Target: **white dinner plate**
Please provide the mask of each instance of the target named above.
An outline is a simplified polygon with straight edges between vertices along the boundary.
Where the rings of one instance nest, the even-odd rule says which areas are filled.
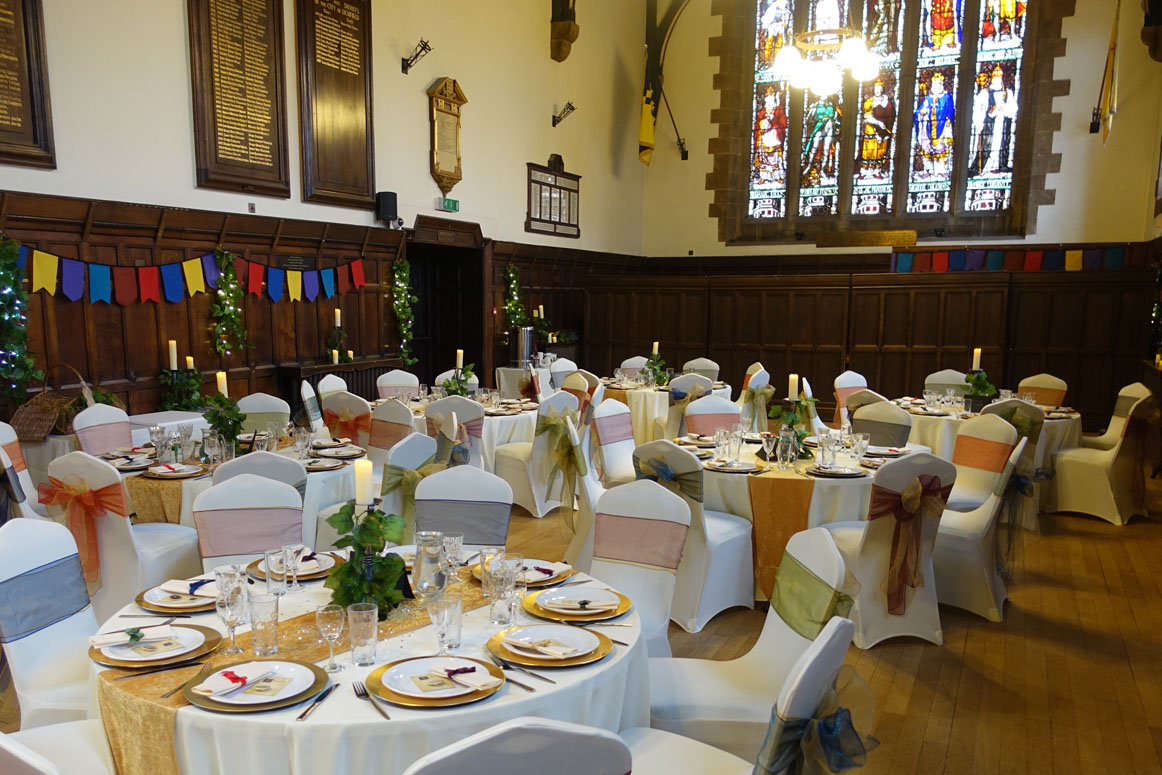
[[[141,461],[124,461],[120,463],[114,463],[114,466],[118,471],[127,472],[139,471],[144,470],[156,464],[155,458],[148,458]]]
[[[172,627],[173,639],[181,644],[182,648],[158,654],[138,654],[132,650],[140,645],[149,645],[148,643],[131,646],[127,645],[108,646],[100,649],[101,653],[107,658],[132,662],[147,662],[159,660],[167,660],[196,649],[204,643],[205,637],[201,631],[184,627]],[[143,630],[147,635],[149,630]]]
[[[345,465],[345,461],[336,459],[324,458],[311,460],[306,462],[305,466],[308,471],[327,471],[337,469]]]
[[[177,609],[200,607],[208,603],[213,603],[216,598],[206,597],[197,597],[197,600],[175,602],[171,597],[172,593],[164,590],[160,586],[149,589],[144,596],[145,601],[162,607]]]
[[[867,454],[877,457],[898,457],[908,453],[907,449],[899,447],[891,447],[885,446],[869,445]]]
[[[457,683],[455,687],[446,689],[426,692],[420,690],[412,680],[412,677],[429,673],[466,667],[474,668],[478,671],[485,670],[479,663],[455,657],[431,657],[411,660],[395,665],[383,674],[382,683],[389,689],[399,694],[418,698],[437,699],[457,696],[475,691],[472,687]]]
[[[813,435],[804,438],[803,443],[804,445],[812,447],[818,447],[818,437]]]
[[[544,608],[563,613],[585,613],[586,611],[577,608],[576,603],[583,600],[599,603],[620,603],[620,598],[611,591],[586,585],[584,589],[571,587],[550,589],[540,593],[536,598],[536,602]],[[573,607],[568,607],[568,603],[574,603]]]
[[[183,464],[173,465],[174,470],[167,470],[163,472],[149,472],[150,476],[162,478],[186,478],[201,473],[203,469],[199,466]]]
[[[314,570],[309,571],[309,573],[314,573],[326,571],[335,565],[335,559],[329,554],[318,552],[314,558],[318,563],[318,567]],[[265,574],[266,570],[265,556],[258,564],[258,569]]]
[[[537,624],[514,629],[505,636],[504,645],[512,651],[540,659],[553,660],[571,659],[589,654],[599,646],[600,642],[596,635],[582,628],[564,625],[550,624]],[[571,653],[560,657],[544,653],[531,646],[517,646],[515,642],[531,643],[550,639],[576,649]]]
[[[259,662],[263,671],[274,671],[269,677],[279,677],[292,679],[275,695],[265,694],[248,694],[245,688],[226,696],[214,697],[215,701],[227,704],[242,705],[264,704],[301,693],[308,689],[315,682],[315,675],[305,666],[290,662],[272,661]]]
[[[367,452],[363,448],[352,445],[345,445],[340,447],[321,449],[316,449],[315,454],[320,457],[342,459],[358,457],[363,455]]]
[[[859,468],[839,467],[835,467],[824,469],[817,466],[812,466],[807,468],[808,473],[819,477],[842,478],[857,478],[866,475],[866,471]]]
[[[317,450],[322,449],[329,449],[342,447],[350,443],[350,438],[342,437],[337,441],[332,438],[316,440],[312,443],[312,448]]]

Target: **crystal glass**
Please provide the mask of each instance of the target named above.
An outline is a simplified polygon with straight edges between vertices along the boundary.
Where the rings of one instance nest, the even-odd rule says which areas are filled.
[[[343,667],[336,663],[334,657],[334,645],[341,635],[344,626],[345,610],[341,605],[325,605],[318,608],[316,612],[316,624],[320,634],[328,644],[330,652],[329,662],[324,668],[325,672],[333,674],[342,671]]]
[[[458,593],[445,592],[427,601],[427,608],[431,621],[436,632],[438,647],[437,655],[442,656],[446,655],[451,651],[461,646],[462,596]]]
[[[296,428],[294,432],[294,446],[298,460],[305,460],[312,441],[312,431],[305,428]]]
[[[224,649],[220,653],[227,656],[231,656],[243,653],[243,649],[235,644],[235,627],[246,624],[248,610],[245,586],[240,575],[233,571],[227,574],[216,574],[216,584],[218,591],[215,608],[217,613],[223,624],[227,627],[230,638],[230,646]]]
[[[1020,398],[1024,401],[1031,404],[1036,404],[1035,394],[1031,392],[1020,393]]]
[[[216,433],[208,432],[203,434],[202,445],[202,449],[208,463],[212,466],[216,465],[221,454],[221,444],[220,439]]]
[[[729,433],[728,440],[728,452],[729,460],[733,463],[739,462],[742,446],[742,433],[737,430]]]
[[[184,463],[192,458],[197,443],[190,439],[183,439],[180,443],[180,455],[181,459],[178,462]]]
[[[287,591],[301,591],[304,587],[298,582],[298,576],[299,566],[304,556],[309,553],[309,548],[300,543],[295,544],[289,544],[282,547],[286,564],[287,571],[285,575],[288,578],[289,582],[286,586]]]
[[[187,441],[191,439],[193,434],[194,428],[193,424],[187,423],[182,423],[177,426],[178,433],[183,441]]]
[[[515,621],[523,600],[527,592],[527,580],[525,574],[526,569],[524,556],[520,554],[507,553],[502,556],[502,561],[510,565],[512,570],[513,579],[511,587],[506,587],[506,594],[510,611],[510,622]]]
[[[481,573],[482,590],[484,597],[490,597],[490,588],[489,579],[487,571],[492,560],[498,555],[503,554],[505,547],[495,546],[488,546],[482,548],[479,553],[479,558]]]
[[[613,374],[615,383],[620,384],[624,381],[624,372],[619,368],[615,369]]]
[[[284,548],[279,548],[264,551],[264,563],[266,587],[266,592],[271,595],[280,596],[287,592],[287,578],[286,574],[287,556]]]
[[[442,544],[445,557],[450,573],[453,568],[458,566],[463,544],[464,534],[456,532],[443,532]]]
[[[252,641],[253,649],[256,655],[267,656],[278,653],[278,635],[279,599],[276,595],[264,594],[248,594],[249,602]]]
[[[856,461],[857,465],[861,464],[864,457],[867,453],[870,442],[870,433],[861,432],[853,435],[852,454]]]
[[[510,605],[510,600],[515,582],[515,567],[510,563],[494,557],[489,564],[487,573],[490,592],[490,620],[493,625],[506,626],[511,622],[512,611]]]
[[[925,389],[922,394],[927,407],[931,408],[935,407],[937,400],[937,393],[933,390]]]
[[[779,430],[777,441],[777,465],[780,470],[789,470],[794,467],[797,456],[798,437],[795,429],[783,425]],[[774,435],[767,433],[764,437],[764,449],[767,444],[766,435]]]
[[[763,449],[768,462],[772,462],[772,456],[780,437],[776,434],[771,432],[762,432],[761,438]]]
[[[378,632],[378,604],[367,602],[350,604],[347,608],[347,614],[349,637],[351,645],[351,658],[353,666],[369,666],[374,664]]]
[[[443,551],[443,534],[435,531],[420,531],[415,534],[416,554],[413,566],[413,591],[418,598],[425,599],[436,595],[443,590],[447,583],[447,576]]]
[[[819,434],[818,442],[819,462],[820,466],[833,466],[835,463],[835,449],[837,436],[828,431],[824,431]]]
[[[714,431],[715,455],[715,459],[726,459],[729,453],[729,432],[725,429],[720,428]]]
[[[1000,400],[1007,400],[1013,398],[1013,392],[1010,390],[1004,389],[999,390]]]
[[[156,451],[160,452],[164,442],[165,436],[165,430],[160,426],[150,426],[149,431],[150,439],[154,446]]]

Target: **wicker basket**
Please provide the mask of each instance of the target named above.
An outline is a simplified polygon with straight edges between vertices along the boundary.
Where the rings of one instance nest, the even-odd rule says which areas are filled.
[[[93,406],[94,400],[91,389],[82,376],[75,368],[67,364],[58,364],[46,370],[43,389],[17,409],[12,417],[11,424],[22,442],[41,442],[53,431],[67,434],[72,432],[72,413],[67,411],[70,404],[76,399],[76,395],[69,395],[56,391],[49,386],[49,373],[62,367],[74,373],[80,385],[80,393],[84,398],[88,406]]]

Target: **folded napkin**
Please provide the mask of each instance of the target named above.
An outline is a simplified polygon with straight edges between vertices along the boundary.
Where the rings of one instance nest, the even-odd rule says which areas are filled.
[[[485,670],[474,667],[467,667],[436,672],[432,674],[441,677],[446,677],[457,683],[470,687],[476,690],[487,689],[498,685],[503,682]]]
[[[145,464],[154,460],[153,456],[147,455],[117,455],[109,458],[113,462],[116,467]]]
[[[562,562],[558,563],[546,562],[524,566],[524,576],[526,582],[535,582],[544,580],[555,577],[571,569],[572,566],[568,563]]]
[[[159,474],[178,473],[187,472],[194,469],[193,467],[180,464],[162,464],[157,466],[153,466],[148,469],[149,473]]]
[[[532,651],[544,654],[552,657],[561,659],[569,657],[577,652],[577,648],[549,639],[534,641],[530,639],[512,638],[505,638],[503,641],[505,645],[525,651]]]
[[[322,439],[314,441],[312,446],[317,449],[333,448],[345,446],[351,442],[351,439],[346,437],[333,437],[329,439]]]
[[[301,559],[297,564],[297,570],[295,571],[297,575],[312,573],[320,570],[320,563],[312,557],[312,559]],[[281,574],[284,570],[281,564],[276,564],[272,571],[276,574]]]
[[[557,610],[582,611],[602,611],[615,610],[619,605],[619,601],[598,601],[576,600],[565,600],[552,603],[541,603],[544,607]]]
[[[95,635],[89,638],[90,645],[95,648],[101,648],[120,645],[136,645],[142,643],[173,638],[175,633],[170,625],[156,625],[147,627],[135,628]],[[139,638],[131,643],[134,637],[139,634]]]
[[[270,672],[270,663],[258,662],[249,662],[230,667],[229,669],[217,672],[192,689],[194,693],[205,696],[211,696],[230,689],[240,687],[264,676]]]
[[[177,594],[190,595],[213,599],[217,597],[218,593],[214,579],[196,578],[187,580],[168,580],[159,586],[163,591]]]

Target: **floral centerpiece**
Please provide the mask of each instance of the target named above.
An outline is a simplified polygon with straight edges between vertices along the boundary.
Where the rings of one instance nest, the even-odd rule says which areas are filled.
[[[158,376],[161,392],[158,411],[178,410],[183,411],[199,411],[206,405],[206,401],[201,394],[202,376],[197,369],[162,369]]]
[[[641,370],[642,374],[652,379],[653,384],[661,386],[667,384],[668,380],[665,367],[665,362],[661,357],[659,353],[656,352],[650,355],[645,365]]]
[[[325,586],[332,591],[331,604],[345,606],[360,602],[373,602],[377,604],[380,621],[403,600],[403,593],[396,587],[405,570],[403,558],[396,553],[383,554],[388,544],[397,544],[402,540],[405,524],[403,518],[397,515],[387,515],[377,508],[379,501],[369,506],[357,506],[353,501],[346,504],[326,520],[342,536],[333,545],[338,548],[350,548],[352,553],[349,561],[335,569],[326,580]],[[358,514],[357,509],[366,509]]]
[[[983,370],[978,369],[968,372],[965,376],[965,382],[969,385],[968,392],[965,398],[966,409],[971,412],[979,413],[990,401],[997,392],[996,388],[988,379],[987,373]]]
[[[237,437],[242,431],[242,424],[247,416],[239,411],[237,402],[220,393],[216,393],[206,399],[207,410],[204,414],[204,418],[214,432],[220,436],[224,443],[236,443]]]
[[[456,395],[468,397],[469,393],[469,383],[474,376],[474,364],[471,363],[464,367],[454,370],[452,376],[444,381],[441,385],[447,395]]]
[[[805,446],[804,441],[809,434],[803,425],[817,399],[800,397],[796,399],[786,399],[779,403],[772,403],[768,409],[768,418],[772,419],[781,424],[779,428],[780,438],[786,435],[794,447],[794,459],[808,460],[813,459],[813,453]]]

